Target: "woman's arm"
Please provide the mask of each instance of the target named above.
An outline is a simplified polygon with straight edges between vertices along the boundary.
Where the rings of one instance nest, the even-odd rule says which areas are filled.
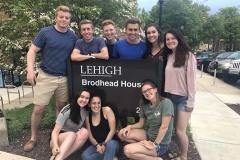
[[[187,108],[188,111],[192,111],[193,110],[188,110],[189,108],[193,108],[194,106],[196,90],[196,60],[194,55],[192,54],[194,53],[189,53],[188,63],[187,68],[187,89],[188,93]]]
[[[109,107],[105,107],[101,108],[103,109],[104,118],[105,116],[108,121],[109,126],[110,130],[105,140],[106,143],[113,138],[114,135],[116,131],[116,121],[115,116],[111,108]]]
[[[156,145],[157,144],[161,144],[160,143],[164,137],[167,131],[168,131],[168,127],[170,123],[172,116],[168,115],[170,116],[162,116],[162,123],[159,129],[158,134],[155,140]]]

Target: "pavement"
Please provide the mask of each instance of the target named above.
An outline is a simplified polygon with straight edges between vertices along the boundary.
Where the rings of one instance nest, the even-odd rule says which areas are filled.
[[[238,87],[230,85],[205,73],[201,73],[198,69],[197,74],[197,87],[196,100],[195,107],[190,120],[191,128],[192,133],[194,142],[200,155],[202,160],[240,160],[240,115],[239,115],[226,105],[226,103],[233,104],[240,104],[240,90]],[[17,94],[10,95],[11,100],[11,104],[8,104],[8,99],[7,93],[5,88],[0,88],[0,95],[2,95],[4,102],[4,109],[10,109],[16,107],[23,107],[32,102],[31,88],[26,88],[25,91],[26,96],[21,98],[21,106],[19,103]],[[0,159],[9,160],[30,160],[32,159],[0,151]],[[22,89],[19,87],[20,94],[22,95]]]

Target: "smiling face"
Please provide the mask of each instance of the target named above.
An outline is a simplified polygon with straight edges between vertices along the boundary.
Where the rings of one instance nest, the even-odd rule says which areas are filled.
[[[106,24],[103,28],[103,32],[106,39],[109,40],[115,39],[115,35],[116,31],[114,26],[111,24],[107,25]]]
[[[83,91],[77,100],[78,105],[81,107],[83,107],[87,105],[89,101],[90,97],[90,93],[86,91]]]
[[[142,89],[142,93],[145,98],[150,101],[152,101],[156,99],[157,89],[158,88],[154,88],[149,84],[145,84],[144,86],[143,84],[141,91]]]
[[[83,24],[80,26],[80,30],[82,37],[83,35],[83,39],[87,42],[91,42],[92,41],[94,32],[92,24]]]
[[[150,41],[148,42],[154,43],[158,43],[159,34],[157,30],[154,26],[150,26],[149,28],[148,26],[146,33],[147,31],[147,39]]]
[[[95,113],[100,111],[101,109],[101,99],[98,97],[93,97],[90,102],[90,107],[92,112],[96,112]]]
[[[127,38],[128,42],[133,43],[137,43],[139,39],[140,28],[139,24],[135,23],[137,24],[133,24],[129,23],[126,28],[126,30]]]
[[[70,23],[71,14],[69,12],[59,11],[58,11],[56,16],[55,18],[56,24],[56,28],[59,29],[63,30],[68,28],[68,27]]]
[[[174,38],[174,35],[170,33],[167,33],[166,36],[166,44],[168,48],[173,50],[174,52],[177,48],[178,44],[178,40],[177,40],[175,36]]]

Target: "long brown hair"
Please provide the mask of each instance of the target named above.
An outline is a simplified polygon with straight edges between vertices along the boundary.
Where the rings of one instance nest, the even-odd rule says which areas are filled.
[[[168,55],[172,54],[172,50],[167,47],[166,42],[166,34],[170,33],[171,34],[177,39],[178,43],[176,50],[175,56],[175,60],[173,66],[177,68],[179,68],[185,66],[187,59],[188,61],[189,53],[192,52],[182,33],[179,30],[175,29],[170,29],[165,33],[164,40],[164,55],[168,56]]]

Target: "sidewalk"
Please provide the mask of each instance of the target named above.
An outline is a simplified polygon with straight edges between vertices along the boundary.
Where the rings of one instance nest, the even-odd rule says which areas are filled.
[[[240,116],[224,103],[236,104],[240,104],[240,89],[237,88],[225,83],[221,80],[217,79],[215,84],[213,87],[213,77],[205,73],[201,77],[201,72],[197,70],[197,84],[196,105],[190,121],[192,129],[193,138],[202,160],[235,160],[240,159],[240,126],[239,128],[240,120]]]
[[[200,78],[201,73],[198,69],[197,74],[197,85],[196,104],[190,121],[193,138],[202,160],[235,160],[240,159],[240,125],[240,116],[224,103],[236,104],[240,104],[240,89],[237,88],[225,83],[221,80],[216,79],[214,87],[213,84],[213,77],[205,73],[204,72]],[[4,152],[0,151],[0,159],[11,160],[32,160],[21,156],[14,155]],[[4,90],[0,88],[0,93],[4,98],[4,108],[11,108],[11,104],[15,105],[19,102],[15,99],[9,106],[7,99],[7,95],[3,95],[2,90]],[[27,103],[31,103],[31,101],[27,101],[31,98],[31,89],[29,89],[29,92],[26,97],[28,100],[23,99]]]

